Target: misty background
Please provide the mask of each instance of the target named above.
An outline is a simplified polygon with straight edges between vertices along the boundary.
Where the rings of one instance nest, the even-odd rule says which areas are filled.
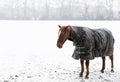
[[[0,0],[0,20],[120,20],[120,0]]]

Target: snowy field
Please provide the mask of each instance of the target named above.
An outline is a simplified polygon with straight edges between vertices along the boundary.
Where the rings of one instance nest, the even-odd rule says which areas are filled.
[[[120,32],[120,21],[0,21],[0,82],[119,82],[120,80],[120,54],[119,56],[120,50],[120,42],[119,44],[120,36],[119,38]],[[106,67],[105,72],[103,75],[100,71],[102,64],[101,65],[102,61],[101,58],[97,58],[93,60],[90,61],[90,72],[89,79],[85,80],[83,76],[83,78],[79,78],[80,66],[79,61],[75,60],[71,57],[74,49],[73,43],[69,41],[67,41],[64,45],[62,49],[58,49],[56,45],[57,40],[58,36],[58,32],[59,28],[58,29],[58,24],[63,25],[73,25],[86,26],[92,28],[99,28],[103,27],[107,28],[111,30],[115,38],[114,62],[115,67],[114,68],[115,72],[113,73],[110,72],[111,67],[110,66],[110,61],[108,57],[106,59]],[[85,71],[84,74],[85,76]]]

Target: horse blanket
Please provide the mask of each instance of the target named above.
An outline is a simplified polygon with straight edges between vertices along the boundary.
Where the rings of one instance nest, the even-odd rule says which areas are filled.
[[[72,41],[73,41],[73,45],[75,46],[75,49],[72,56],[73,58],[79,60],[77,59],[87,60],[91,60],[95,58],[96,57],[112,56],[113,54],[114,38],[110,30],[104,29],[105,28],[101,29],[91,29],[87,27],[81,27],[75,26],[71,26],[72,29],[71,34],[69,40]]]

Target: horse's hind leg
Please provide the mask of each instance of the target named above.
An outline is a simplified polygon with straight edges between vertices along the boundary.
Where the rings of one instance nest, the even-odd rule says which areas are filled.
[[[101,72],[104,73],[105,65],[105,57],[102,57],[102,67]]]
[[[114,69],[113,61],[113,55],[111,56],[109,56],[111,61],[111,72],[115,72],[114,71],[113,67]]]
[[[83,77],[84,67],[84,60],[80,60],[81,67],[81,71],[79,76],[82,77]]]
[[[86,60],[86,72],[87,70],[85,78],[86,79],[90,78],[88,77],[89,73],[89,60]]]

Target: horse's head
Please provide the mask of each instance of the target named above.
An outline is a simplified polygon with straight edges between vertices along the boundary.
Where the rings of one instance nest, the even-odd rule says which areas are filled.
[[[57,42],[57,46],[58,48],[62,48],[62,47],[65,42],[70,36],[71,30],[71,26],[70,25],[66,26],[62,26],[58,25],[60,29],[59,30],[59,34]]]

